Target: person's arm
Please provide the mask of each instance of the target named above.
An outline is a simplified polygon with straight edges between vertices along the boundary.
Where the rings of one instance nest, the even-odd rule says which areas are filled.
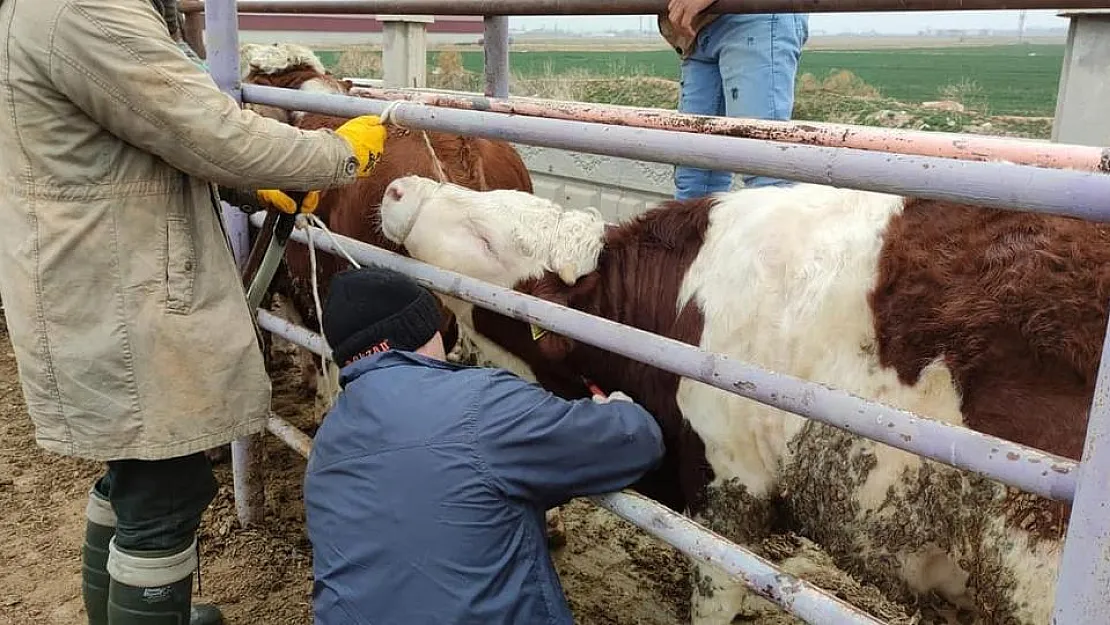
[[[182,52],[168,35],[165,25],[147,0],[72,0],[43,28],[48,52],[47,69],[55,87],[97,123],[125,141],[158,156],[182,172],[225,186],[246,189],[276,188],[307,191],[354,182],[358,166],[348,140],[328,130],[304,131],[240,108],[234,100],[220,91],[211,78]]]
[[[654,418],[643,408],[630,401],[597,402],[586,399],[567,401],[506,371],[495,371],[479,400],[479,409],[476,415],[479,452],[495,481],[508,497],[536,502],[550,508],[575,497],[617,491],[632,485],[661,461],[664,451],[662,434]]]

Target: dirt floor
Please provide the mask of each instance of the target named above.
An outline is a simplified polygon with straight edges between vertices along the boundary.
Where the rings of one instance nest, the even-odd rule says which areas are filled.
[[[0,548],[0,625],[73,625],[85,622],[80,591],[80,553],[87,491],[100,470],[96,464],[47,454],[36,447],[21,395],[7,332],[0,317]],[[304,459],[269,435],[264,439],[268,520],[258,528],[241,529],[235,517],[229,465],[216,468],[222,488],[202,523],[201,599],[220,603],[230,624],[305,625],[311,623],[311,550],[303,530],[301,487]],[[688,564],[684,557],[614,515],[579,500],[563,508],[568,542],[554,557],[577,622],[587,625],[651,625],[689,622]],[[290,353],[284,352],[275,368],[275,412],[304,428],[311,428],[313,397],[293,387],[296,376]],[[875,605],[875,610],[895,623],[908,622],[899,608],[887,605],[871,591],[861,592],[859,586],[827,566],[808,556],[802,575],[845,596]],[[775,611],[744,621],[758,625],[783,625],[802,622]]]

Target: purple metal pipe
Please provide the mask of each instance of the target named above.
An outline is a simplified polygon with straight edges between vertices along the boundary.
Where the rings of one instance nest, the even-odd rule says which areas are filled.
[[[430,288],[509,316],[711,386],[958,468],[973,471],[1021,489],[1057,500],[1070,501],[1075,491],[1075,471],[1077,463],[1069,459],[863,399],[846,392],[784,374],[775,373],[667,338],[444,270],[335,233],[342,248],[362,265],[376,264],[405,273]],[[318,249],[339,255],[330,238],[320,231],[313,238]],[[308,245],[304,230],[294,230],[292,238]],[[260,225],[264,214],[251,217]]]
[[[238,22],[234,0],[210,0],[205,15],[207,58],[210,73],[218,86],[236,100],[241,102],[239,63]],[[246,527],[262,522],[265,514],[265,496],[262,463],[260,452],[261,439],[258,434],[233,440],[231,444],[231,455],[235,504],[240,525]],[[241,270],[245,264],[249,246],[249,231],[245,214],[228,206],[225,202],[223,208],[236,261]]]
[[[656,537],[672,545],[690,557],[715,566],[738,577],[750,588],[806,622],[814,624],[835,623],[853,625],[884,625],[864,612],[826,593],[814,585],[778,570],[769,562],[681,515],[637,494],[621,492],[589,498],[596,504],[611,511]],[[290,324],[260,309],[259,320],[265,317],[272,332],[316,353],[324,339],[306,328]],[[270,417],[268,425],[269,430],[290,446],[307,458],[311,452],[312,440],[297,428],[277,417]]]
[[[260,327],[307,349],[315,354],[331,359],[331,355],[326,343],[320,335],[300,326],[279,317],[263,309],[259,309],[256,314]]]
[[[526,118],[502,114],[434,107],[402,101],[393,111],[394,120],[414,128],[501,139],[511,142],[651,161],[771,176],[793,180],[1001,208],[1058,214],[1100,221],[1110,221],[1110,176],[1089,172],[1048,169],[1027,166],[891,154],[844,148],[834,148],[710,135],[691,137],[685,133],[542,118]],[[251,102],[346,117],[382,113],[388,103],[352,96],[315,93],[248,84],[243,86],[244,98]]]
[[[683,114],[675,111],[523,97],[497,98],[464,93],[443,93],[432,90],[396,89],[356,86],[350,94],[382,100],[407,100],[440,107],[657,129],[705,135],[709,134],[813,145],[856,148],[865,150],[979,161],[1000,161],[1051,168],[1110,172],[1110,148],[1074,145],[1002,137],[926,131],[917,131],[809,121],[787,121]],[[357,80],[355,85],[370,84],[369,81]]]
[[[508,16],[489,16],[484,19],[484,37],[483,48],[484,52],[485,94],[489,97],[505,98],[509,96],[509,39]]]
[[[268,419],[267,424],[267,429],[278,438],[290,447],[306,458],[310,455],[312,444],[312,438],[288,422],[276,416],[271,415]]]
[[[642,15],[666,13],[669,0],[342,0],[241,0],[238,4],[240,12],[269,13],[469,15]],[[816,13],[902,11],[1064,9],[1110,8],[1106,0],[719,0],[707,10],[723,13],[811,12]],[[203,10],[203,3],[186,0],[181,3],[183,10],[190,12]]]
[[[714,565],[740,579],[749,589],[783,607],[786,611],[810,624],[856,624],[883,625],[882,621],[877,620],[861,610],[827,594],[816,586],[779,570],[770,562],[731,542],[689,519],[636,493],[623,492],[589,497],[593,503],[610,511],[696,560]]]
[[[1106,622],[1110,613],[1110,508],[1110,403],[1110,336],[1109,332],[1105,338],[1099,372],[1089,417],[1085,447],[1077,474],[1077,484],[1057,581],[1052,625],[1076,625]]]

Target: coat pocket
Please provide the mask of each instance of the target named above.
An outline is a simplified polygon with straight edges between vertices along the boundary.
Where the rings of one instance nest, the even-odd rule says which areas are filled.
[[[189,313],[192,307],[196,265],[196,249],[189,221],[184,215],[169,214],[166,221],[166,273],[165,277],[166,291],[166,308],[169,312],[183,314]]]

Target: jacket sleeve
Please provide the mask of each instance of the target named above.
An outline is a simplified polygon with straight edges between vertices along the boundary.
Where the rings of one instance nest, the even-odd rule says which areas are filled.
[[[243,109],[216,86],[211,77],[185,55],[169,36],[165,25],[147,0],[73,0],[67,3],[49,26],[47,69],[55,88],[101,126],[126,142],[156,155],[183,172],[231,188],[309,190],[330,187],[354,181],[357,165],[348,142],[330,130],[304,131]]]
[[[497,370],[491,375],[489,387],[482,392],[476,417],[478,449],[481,457],[506,496],[540,503],[547,509],[575,497],[618,491],[634,483],[661,461],[664,451],[662,435],[654,417],[635,403],[620,401],[600,405],[588,399],[567,401],[506,371]]]

